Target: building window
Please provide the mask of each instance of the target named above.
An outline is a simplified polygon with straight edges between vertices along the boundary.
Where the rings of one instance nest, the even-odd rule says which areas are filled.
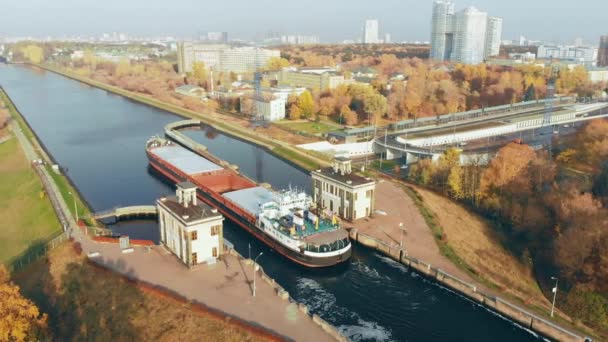
[[[357,201],[358,199],[358,193],[354,193],[354,201]]]
[[[218,235],[221,228],[221,226],[219,225],[215,225],[217,226],[212,226],[211,229],[211,236],[213,236]]]
[[[197,240],[197,231],[195,230],[196,231],[192,231],[191,234],[191,240],[193,241]]]
[[[372,193],[372,190],[367,190],[366,193],[366,198],[370,198]]]
[[[192,252],[191,261],[192,265],[194,265],[198,264],[197,255],[197,254],[195,251],[193,254]]]
[[[218,251],[217,247],[213,247],[212,250],[212,255],[213,257],[217,257],[218,255]]]

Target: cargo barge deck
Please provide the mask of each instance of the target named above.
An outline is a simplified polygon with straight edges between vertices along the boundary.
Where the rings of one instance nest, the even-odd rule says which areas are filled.
[[[204,155],[199,151],[195,153],[168,140],[160,138],[151,138],[146,145],[146,152],[151,166],[174,183],[189,181],[196,185],[198,197],[209,205],[218,208],[222,214],[271,248],[292,261],[307,267],[327,267],[341,263],[349,259],[351,254],[351,245],[347,231],[340,226],[340,221],[333,214],[317,210],[313,206],[310,197],[301,192],[291,190],[275,191],[266,185],[260,185],[239,173],[229,165],[206,151]]]

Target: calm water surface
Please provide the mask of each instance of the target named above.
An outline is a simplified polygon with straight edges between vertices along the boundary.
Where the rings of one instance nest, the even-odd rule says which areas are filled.
[[[242,255],[248,256],[250,244],[252,254],[265,253],[259,260],[267,273],[274,278],[297,300],[305,303],[312,311],[335,325],[354,341],[522,341],[539,340],[535,336],[473,303],[427,280],[397,263],[370,250],[355,246],[351,263],[327,270],[310,270],[302,268],[275,254],[233,224],[226,222],[225,235]],[[68,170],[67,174],[95,211],[126,205],[152,204],[157,197],[173,193],[173,186],[149,170],[143,146],[149,137],[162,133],[163,125],[181,119],[172,114],[130,101],[124,98],[47,72],[15,66],[0,66],[0,83],[12,98],[57,162]],[[271,183],[275,188],[296,187],[310,189],[310,181],[307,174],[258,148],[207,128],[186,132],[190,136],[206,145],[212,153],[239,166],[244,173],[257,180]],[[117,224],[115,229],[132,237],[158,240],[157,225],[151,222],[140,221]]]

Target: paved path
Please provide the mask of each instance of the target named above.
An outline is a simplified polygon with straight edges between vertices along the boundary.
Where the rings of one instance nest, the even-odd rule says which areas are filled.
[[[431,230],[413,201],[399,184],[388,180],[380,179],[376,187],[376,210],[385,211],[386,215],[376,214],[372,218],[356,221],[352,225],[359,232],[375,238],[390,245],[397,247],[403,240],[403,246],[409,256],[419,259],[466,281],[472,282],[471,277],[452,263],[449,259],[442,255],[435,241]],[[403,223],[405,231],[402,235],[399,223]]]
[[[332,341],[333,339],[327,334],[305,314],[298,310],[297,304],[279,298],[274,289],[257,275],[256,282],[256,297],[252,297],[253,265],[247,265],[244,260],[230,254],[223,256],[224,260],[212,265],[201,265],[190,271],[176,257],[161,246],[154,246],[149,253],[144,247],[135,247],[133,253],[123,254],[117,244],[96,243],[79,235],[77,239],[81,240],[84,252],[99,252],[100,256],[91,259],[95,262],[124,275],[174,292],[191,300],[240,318],[254,325],[259,325],[276,333],[300,341]]]
[[[277,296],[273,287],[258,278],[256,282],[256,297],[252,296],[253,267],[232,255],[227,255],[225,260],[214,265],[202,265],[193,270],[189,270],[172,255],[160,246],[154,247],[149,253],[142,247],[135,247],[133,253],[123,254],[118,245],[94,242],[78,228],[60,192],[46,168],[41,165],[34,165],[62,222],[75,239],[81,243],[85,253],[99,252],[100,256],[92,260],[128,277],[152,284],[217,310],[221,311],[272,331],[282,336],[299,341],[333,341],[332,337],[315,324],[309,316],[299,311],[296,304]],[[28,160],[35,160],[40,158],[29,141],[17,125],[13,125],[13,130],[21,145]]]

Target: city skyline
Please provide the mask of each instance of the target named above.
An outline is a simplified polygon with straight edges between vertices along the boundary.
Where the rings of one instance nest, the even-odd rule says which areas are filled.
[[[32,36],[37,37],[73,35],[98,35],[104,32],[124,32],[130,35],[170,35],[184,38],[195,37],[199,31],[227,31],[231,38],[249,40],[262,33],[270,31],[319,36],[322,42],[338,42],[348,39],[356,39],[361,36],[361,29],[367,19],[378,19],[382,32],[391,32],[393,42],[420,40],[425,42],[430,35],[432,1],[409,1],[383,0],[372,5],[368,2],[339,0],[328,3],[314,0],[307,6],[317,8],[314,16],[309,17],[298,3],[275,3],[268,0],[261,0],[254,3],[243,0],[236,0],[229,5],[205,4],[191,0],[175,0],[169,9],[165,3],[136,0],[125,2],[110,0],[101,5],[93,2],[77,2],[69,0],[60,0],[50,3],[39,0],[33,0],[26,3],[12,2],[3,6],[11,15],[0,24],[0,36]],[[597,44],[598,37],[605,34],[602,15],[607,7],[603,0],[581,0],[575,8],[558,8],[549,0],[528,1],[516,0],[507,3],[494,0],[478,0],[460,4],[464,7],[472,5],[505,20],[503,39],[515,39],[521,34],[532,39],[548,41],[565,42],[581,37],[588,44]],[[538,18],[548,20],[542,23]],[[573,25],[558,24],[567,22]]]

